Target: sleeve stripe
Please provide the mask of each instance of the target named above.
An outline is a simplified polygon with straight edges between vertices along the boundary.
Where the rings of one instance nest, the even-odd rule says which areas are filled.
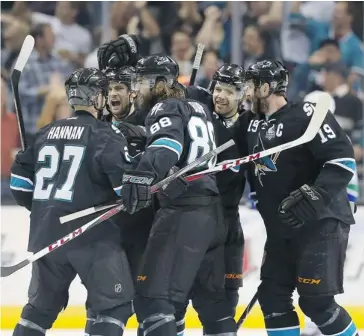
[[[240,170],[240,166],[236,166],[231,168],[230,169],[230,170],[236,173],[238,173]]]
[[[11,173],[10,187],[11,189],[16,190],[24,191],[28,192],[32,192],[34,188],[33,186],[33,182],[29,179],[18,175],[12,174]]]
[[[356,196],[349,194],[348,193],[348,198],[349,202],[354,202],[354,204],[357,200],[357,196]]]
[[[353,173],[354,175],[356,171],[356,163],[354,159],[350,158],[342,158],[340,159],[336,159],[328,161],[324,164],[332,164],[336,165]]]
[[[147,147],[161,147],[166,148],[176,153],[179,159],[182,153],[183,149],[183,147],[180,142],[177,141],[169,138],[160,138],[156,140],[149,146]]]
[[[31,185],[33,186],[34,184],[32,180],[28,178],[15,174],[11,173],[11,177],[15,177],[16,178],[21,179],[27,182]]]
[[[26,189],[19,187],[10,186],[11,189],[14,190],[26,192],[33,192],[33,190],[27,189]]]
[[[121,186],[114,188],[113,188],[117,195],[120,196],[121,194],[121,190],[123,186],[121,184]]]

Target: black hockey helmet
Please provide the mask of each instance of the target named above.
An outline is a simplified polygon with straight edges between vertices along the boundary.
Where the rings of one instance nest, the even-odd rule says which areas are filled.
[[[172,86],[177,83],[177,81],[179,74],[179,68],[177,63],[170,56],[158,54],[145,57],[141,59],[137,62],[136,68],[136,72],[137,78],[144,77],[149,79],[151,89],[157,81],[161,79],[167,81],[168,85]]]
[[[286,93],[287,88],[288,84],[288,72],[281,62],[273,60],[265,60],[253,64],[246,70],[245,77],[245,81],[253,80],[255,88],[259,88],[263,83],[268,83],[270,88],[269,94],[280,93]]]
[[[210,86],[210,90],[212,91],[216,83],[216,82],[220,82],[228,84],[234,86],[239,90],[242,90],[244,86],[245,74],[244,68],[236,64],[230,64],[226,63],[223,65],[214,73],[211,85]]]
[[[108,68],[104,70],[104,73],[110,82],[114,81],[115,82],[123,83],[127,86],[129,90],[133,90],[136,77],[136,72],[134,67],[130,66],[123,66],[125,67],[117,68]]]
[[[65,86],[69,104],[72,108],[77,105],[84,106],[94,106],[98,110],[102,110],[105,104],[103,102],[103,106],[99,106],[98,97],[102,98],[105,103],[106,99],[108,90],[108,80],[106,76],[99,70],[95,68],[80,68],[73,72],[65,82]]]

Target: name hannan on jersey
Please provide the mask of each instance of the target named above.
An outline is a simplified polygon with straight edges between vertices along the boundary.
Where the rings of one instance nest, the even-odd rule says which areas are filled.
[[[84,131],[84,127],[78,126],[58,126],[54,127],[51,127],[51,128],[48,133],[47,139],[57,139],[76,140],[80,140],[81,137]]]

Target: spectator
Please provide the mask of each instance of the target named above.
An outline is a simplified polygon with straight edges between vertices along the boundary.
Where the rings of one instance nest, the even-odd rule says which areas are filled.
[[[24,69],[19,84],[19,91],[22,103],[23,111],[23,115],[27,137],[29,142],[31,142],[37,130],[36,123],[43,105],[45,96],[54,85],[63,85],[64,81],[70,74],[73,71],[68,63],[60,59],[60,57],[52,54],[54,43],[54,36],[52,28],[49,24],[39,24],[33,28],[31,33],[35,40],[35,48],[31,55],[29,60]]]
[[[45,102],[38,121],[37,124],[38,129],[39,129],[51,123],[56,120],[66,119],[72,116],[72,111],[69,105],[67,100],[67,96],[63,85],[58,87],[56,86],[51,90],[50,90],[45,99]]]
[[[198,10],[198,6],[197,1],[180,1],[179,8],[177,14],[178,14],[177,21],[175,24],[178,29],[183,31],[192,36],[196,36],[203,22],[202,17]]]
[[[212,49],[218,51],[223,40],[225,35],[224,32],[222,17],[222,11],[216,6],[209,6],[204,10],[205,19],[201,28],[196,37],[196,43],[200,43],[204,44],[207,48]]]
[[[332,63],[336,63],[340,62],[341,56],[339,45],[336,40],[326,39],[321,44],[319,49],[310,56],[308,62],[297,66],[291,81],[290,86],[289,95],[294,91],[294,95],[302,98],[307,93],[318,90],[322,90],[323,72],[324,67]]]
[[[72,64],[74,68],[82,67],[84,65],[85,57],[91,52],[92,44],[92,36],[90,32],[76,23],[76,18],[79,12],[79,2],[75,1],[58,1],[55,12],[57,16],[51,16],[40,13],[33,13],[32,17],[34,22],[41,23],[48,23],[52,26],[55,36],[55,50],[63,59],[68,61]]]
[[[6,17],[5,23],[4,40],[5,44],[5,48],[1,50],[1,66],[4,74],[8,77],[10,71],[15,63],[21,48],[23,42],[25,38],[29,32],[29,26],[25,23],[18,20],[10,17]]]
[[[362,152],[361,143],[363,123],[363,114],[362,116],[363,107],[361,101],[354,95],[350,93],[348,82],[348,75],[349,73],[346,67],[341,63],[333,63],[326,66],[323,84],[323,89],[334,97],[335,109],[333,112],[336,119],[342,128],[350,138],[354,147],[355,159],[358,161],[362,159]]]
[[[139,51],[141,55],[146,56],[151,54],[155,54],[163,52],[163,48],[162,41],[160,35],[160,29],[158,24],[154,18],[151,14],[147,6],[147,1],[134,1],[132,3],[134,7],[134,14],[129,21],[127,27],[127,33],[132,34],[139,35],[141,42]]]
[[[259,27],[261,32],[264,32],[266,49],[269,54],[274,55],[279,58],[281,58],[281,55],[279,41],[279,30],[281,26],[281,21],[275,22],[272,20],[273,10],[276,10],[276,3],[280,1],[273,2],[267,1],[249,1],[248,4],[248,10],[243,16],[243,23],[244,29],[249,26],[254,25]]]
[[[198,85],[202,87],[207,89],[209,86],[211,81],[214,74],[217,70],[219,68],[220,64],[217,53],[213,50],[209,50],[204,52],[202,64],[201,68],[202,78],[201,78],[197,81]]]
[[[269,52],[266,47],[267,43],[267,37],[265,33],[256,25],[250,25],[244,30],[243,37],[244,59],[242,63],[244,68],[248,68],[252,64],[265,59],[271,59],[275,58],[274,55]]]
[[[10,180],[11,166],[18,148],[20,147],[20,142],[18,130],[17,125],[16,115],[13,113],[9,113],[6,108],[6,102],[7,90],[5,78],[1,76],[1,203],[3,204],[6,202],[13,200],[10,189]]]
[[[182,31],[175,31],[172,35],[171,39],[172,43],[171,52],[171,57],[178,63],[179,67],[180,75],[183,76],[190,76],[192,69],[192,62],[195,52],[195,48],[193,44],[190,36],[186,33]]]
[[[332,26],[328,23],[310,19],[299,13],[295,13],[295,18],[300,19],[307,35],[312,41],[320,42],[319,38],[323,39],[328,37],[338,40],[340,48],[342,60],[350,70],[349,85],[353,87],[358,84],[358,75],[364,74],[364,55],[362,43],[352,30],[352,23],[354,14],[353,9],[353,5],[349,2],[341,1],[335,3],[332,22]],[[355,89],[358,90],[357,85]]]

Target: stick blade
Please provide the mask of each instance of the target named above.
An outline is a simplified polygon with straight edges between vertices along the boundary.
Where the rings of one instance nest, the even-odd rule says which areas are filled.
[[[6,267],[7,266],[2,266],[0,270],[1,277],[5,277],[9,276],[20,269],[28,265],[31,262],[27,259],[26,259],[15,265]]]
[[[332,99],[330,95],[326,92],[322,92],[318,98],[317,105],[316,103],[315,111],[313,115],[310,123],[304,135],[310,140],[306,141],[308,142],[314,139],[322,125],[330,108]]]
[[[24,41],[14,68],[14,72],[17,71],[22,72],[27,62],[34,47],[35,42],[33,36],[29,35],[27,35]]]

